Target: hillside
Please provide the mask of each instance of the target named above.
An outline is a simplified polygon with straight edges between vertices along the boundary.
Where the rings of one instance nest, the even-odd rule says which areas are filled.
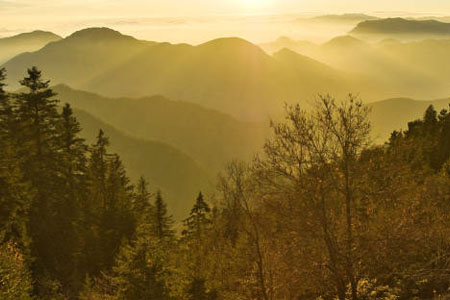
[[[46,45],[51,42],[60,40],[62,38],[57,35],[50,32],[40,31],[32,31],[34,32],[24,33],[9,37],[4,38],[0,38],[0,64],[1,64],[12,58],[17,55],[26,52],[30,52],[38,50]]]
[[[393,37],[401,38],[442,37],[450,37],[450,23],[441,22],[436,20],[418,20],[398,18],[389,18],[385,19],[364,21],[358,24],[350,33],[359,36],[370,36]]]
[[[253,153],[262,146],[266,129],[262,124],[256,124],[238,121],[227,115],[190,103],[170,100],[162,96],[145,97],[136,99],[132,98],[108,98],[91,93],[74,90],[64,85],[54,86],[54,91],[58,93],[58,97],[63,102],[69,103],[74,107],[83,110],[130,135],[142,139],[159,141],[172,146],[193,158],[213,175],[223,168],[224,164],[235,158],[244,159],[249,159]]]
[[[433,105],[438,112],[443,109],[447,109],[448,110],[450,102],[450,98],[430,101],[421,101],[405,98],[398,98],[394,99],[389,99],[368,104],[371,110],[370,117],[373,127],[373,137],[375,142],[382,143],[388,139],[393,130],[406,130],[408,122],[421,118],[422,118],[425,111],[429,105]]]
[[[119,154],[126,168],[127,172],[135,182],[141,175],[149,180],[152,191],[158,189],[162,190],[169,204],[170,210],[179,221],[189,210],[199,190],[207,190],[209,187],[209,182],[210,178],[202,168],[188,156],[176,149],[163,143],[134,138],[101,121],[91,114],[79,109],[74,109],[75,114],[83,129],[82,136],[87,139],[88,143],[93,143],[97,134],[100,129],[104,130],[106,134],[110,139],[110,151]]]

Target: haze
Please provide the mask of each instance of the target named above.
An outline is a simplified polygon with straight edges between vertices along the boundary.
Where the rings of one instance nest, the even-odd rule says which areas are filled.
[[[0,28],[0,37],[38,29],[47,30],[65,36],[81,28],[105,26],[142,39],[173,42],[182,42],[198,44],[220,36],[238,36],[256,43],[266,42],[274,39],[281,35],[286,35],[296,39],[306,39],[321,42],[339,34],[343,34],[351,28],[347,26],[332,29],[314,26],[300,28],[292,23],[300,17],[307,17],[326,14],[353,13],[363,13],[379,16],[442,16],[450,13],[450,3],[444,0],[418,1],[403,0],[394,2],[385,0],[380,1],[358,0],[341,1],[323,0],[318,1],[304,0],[191,0],[184,1],[172,0],[153,0],[149,1],[137,0],[126,1],[112,0],[82,0],[78,1],[58,0],[46,1],[15,0],[0,1],[0,14],[3,24]]]

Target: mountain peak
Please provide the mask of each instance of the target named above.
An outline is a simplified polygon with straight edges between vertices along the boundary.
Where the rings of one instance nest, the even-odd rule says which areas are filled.
[[[28,40],[28,41],[33,40],[42,40],[53,41],[62,39],[63,38],[51,32],[47,31],[39,30],[34,30],[36,31],[21,33],[13,36],[2,38],[0,38],[0,40],[8,40],[10,41],[15,40],[19,41]]]
[[[94,40],[103,39],[101,40],[108,39],[124,39],[122,38],[131,39],[135,39],[132,37],[124,35],[117,31],[106,27],[94,27],[92,28],[88,28],[75,32],[68,37],[66,38],[69,39],[81,39]]]
[[[259,50],[259,47],[244,39],[236,37],[227,37],[225,38],[220,38],[212,40],[201,45],[199,46],[204,47],[227,47],[252,48],[258,48]]]
[[[359,47],[364,45],[366,44],[362,41],[356,38],[349,35],[344,35],[346,36],[339,36],[332,39],[324,44],[324,46],[329,47]]]
[[[244,39],[235,37],[230,37],[228,38],[223,38],[215,39],[200,45],[197,47],[210,51],[215,51],[223,53],[238,53],[242,54],[245,53],[249,55],[264,56],[268,56],[261,48],[254,44]]]

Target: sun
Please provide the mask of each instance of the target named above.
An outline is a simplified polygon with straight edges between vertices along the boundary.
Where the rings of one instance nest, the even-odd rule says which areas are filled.
[[[243,5],[250,8],[251,7],[255,8],[257,7],[261,7],[266,5],[271,1],[269,0],[241,0]]]

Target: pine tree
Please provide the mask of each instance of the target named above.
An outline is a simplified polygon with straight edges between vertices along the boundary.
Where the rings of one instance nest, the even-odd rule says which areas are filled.
[[[152,217],[154,214],[154,206],[151,201],[152,194],[148,190],[148,183],[144,177],[140,177],[136,188],[136,192],[133,207],[134,212],[136,216],[137,222],[140,224],[145,224],[149,226],[153,223]]]
[[[102,257],[105,263],[107,269],[111,267],[117,252],[123,240],[129,240],[132,236],[134,232],[135,221],[132,209],[133,198],[131,186],[120,158],[116,155],[112,155],[108,163],[108,171],[106,181],[106,205],[102,213],[101,222],[102,233],[101,236],[103,253]]]
[[[65,276],[67,269],[63,262],[71,256],[71,249],[66,248],[63,242],[66,234],[64,230],[65,226],[61,226],[60,221],[65,216],[61,216],[60,205],[64,200],[64,196],[67,192],[64,188],[64,179],[61,175],[62,161],[59,140],[58,126],[60,121],[60,116],[57,110],[58,100],[53,99],[55,95],[49,87],[49,81],[44,81],[40,71],[34,67],[28,70],[28,75],[20,82],[23,87],[27,88],[26,92],[19,93],[16,97],[15,109],[18,121],[18,133],[17,133],[21,166],[25,179],[30,182],[31,186],[35,192],[30,208],[30,214],[28,226],[32,241],[31,248],[31,254],[35,258],[32,268],[38,295],[49,297],[56,290],[52,287],[61,286],[56,278]]]
[[[209,206],[205,201],[202,193],[200,192],[192,209],[188,218],[184,220],[184,224],[185,228],[182,233],[183,237],[182,240],[185,246],[185,258],[189,263],[187,264],[188,270],[187,270],[190,281],[187,293],[188,293],[190,299],[198,299],[202,300],[213,299],[217,296],[214,292],[208,292],[206,287],[207,263],[208,252],[210,248],[207,242],[211,227],[211,210]]]
[[[29,185],[25,182],[23,173],[20,168],[20,158],[18,155],[18,146],[16,137],[17,131],[17,122],[13,107],[12,99],[3,88],[6,75],[5,69],[0,69],[0,242],[11,241],[19,245],[23,253],[27,251],[30,242],[27,231],[28,218],[27,217],[32,195]]]
[[[104,228],[102,227],[104,215],[106,209],[107,195],[107,175],[108,163],[110,156],[107,152],[107,148],[109,144],[109,140],[105,135],[103,131],[99,130],[95,143],[90,147],[87,170],[87,196],[81,204],[81,210],[82,212],[80,229],[82,238],[82,264],[84,268],[84,272],[88,274],[92,277],[96,277],[100,274],[101,270],[105,269],[105,258],[103,257],[102,242]]]
[[[167,279],[170,275],[167,266],[167,251],[160,242],[149,234],[146,230],[138,231],[137,239],[133,243],[123,247],[118,257],[116,266],[113,269],[115,286],[117,286],[117,299],[130,300],[148,299],[149,300],[163,300],[170,299],[167,283]],[[144,229],[144,227],[139,228]]]
[[[80,230],[81,206],[86,196],[87,148],[84,139],[80,138],[81,127],[74,115],[70,105],[66,104],[62,110],[58,127],[58,142],[60,150],[59,153],[61,161],[59,168],[64,184],[60,189],[65,191],[60,202],[56,203],[56,207],[59,229],[62,234],[59,242],[65,248],[60,252],[67,254],[60,259],[66,262],[61,265],[61,274],[57,275],[63,281],[62,283],[74,296],[80,288],[84,278],[83,269],[80,265],[81,241],[82,232]]]
[[[167,242],[172,240],[174,236],[174,232],[173,227],[174,222],[172,216],[168,214],[167,204],[165,203],[163,199],[160,191],[158,191],[156,197],[154,207],[155,207],[154,214],[154,229],[153,231],[156,237],[161,241],[165,241]]]
[[[208,291],[206,287],[205,280],[203,279],[194,278],[191,282],[189,286],[187,291],[188,299],[191,300],[214,300],[218,299],[218,296],[217,291],[213,290],[212,291]]]
[[[192,209],[188,218],[184,220],[184,224],[186,228],[183,232],[183,236],[189,236],[195,238],[199,240],[201,239],[204,232],[208,228],[206,228],[211,222],[209,215],[211,210],[208,204],[204,201],[203,194],[200,192]]]
[[[88,274],[92,276],[98,276],[101,271],[109,271],[114,263],[114,259],[122,242],[131,238],[135,229],[135,222],[133,210],[133,188],[129,181],[120,158],[116,155],[108,153],[107,148],[109,141],[102,130],[100,130],[95,144],[91,147],[88,168],[88,195],[83,207],[84,238],[85,250],[86,255],[84,261]]]
[[[169,294],[168,282],[170,274],[168,265],[169,261],[169,256],[165,242],[173,237],[172,236],[170,220],[167,216],[167,210],[159,191],[154,207],[150,202],[151,195],[148,191],[145,179],[141,177],[138,183],[135,198],[134,206],[136,218],[138,222],[134,239],[123,245],[113,270],[113,275],[114,282],[117,287],[117,299],[150,299],[160,300],[170,299]],[[159,218],[156,212],[155,206],[159,208]],[[155,224],[162,224],[160,227]],[[158,232],[157,228],[161,228]],[[160,232],[161,235],[156,234]]]

